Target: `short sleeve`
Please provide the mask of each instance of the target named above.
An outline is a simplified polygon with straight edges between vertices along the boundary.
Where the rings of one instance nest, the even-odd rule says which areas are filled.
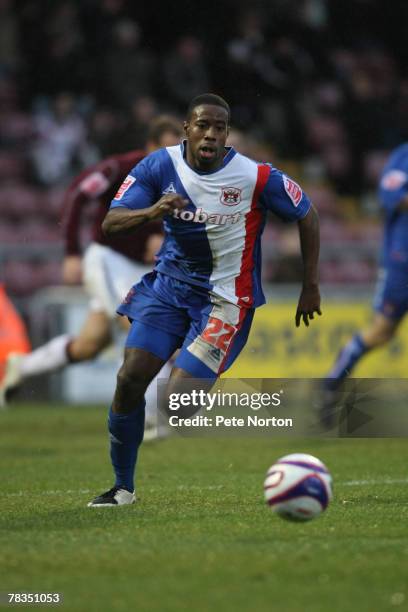
[[[299,220],[306,216],[310,208],[311,204],[309,198],[295,181],[277,169],[272,168],[267,182],[259,200],[261,205],[268,210],[273,212],[280,218],[285,221],[290,222]]]
[[[116,194],[111,203],[110,208],[124,207],[135,210],[149,207],[157,201],[157,190],[155,186],[155,179],[149,164],[149,158],[147,157],[134,167],[121,184]]]

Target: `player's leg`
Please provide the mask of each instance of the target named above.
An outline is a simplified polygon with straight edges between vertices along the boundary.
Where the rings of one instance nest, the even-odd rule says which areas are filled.
[[[144,394],[149,383],[157,374],[163,365],[164,359],[138,348],[126,348],[123,364],[118,373],[116,389],[108,420],[108,425],[110,436],[110,455],[115,477],[114,489],[91,502],[95,505],[112,505],[112,501],[131,503],[135,500],[134,491],[134,475],[138,450],[144,436],[145,412],[145,403]]]
[[[379,347],[389,342],[394,336],[401,322],[402,318],[396,319],[391,319],[386,317],[380,313],[376,313],[371,325],[361,331],[361,338],[363,343],[367,348],[369,350]]]
[[[340,352],[332,369],[324,380],[322,388],[322,393],[319,403],[319,417],[321,424],[325,429],[329,429],[334,426],[339,409],[338,405],[343,395],[342,389],[344,380],[350,375],[357,364],[367,353],[389,342],[395,334],[401,319],[396,320],[387,318],[382,313],[376,313],[371,324],[360,332],[354,335],[352,339],[346,344]]]
[[[354,335],[353,337],[341,350],[332,369],[327,376],[327,388],[336,388],[353,370],[362,357],[372,350],[384,345],[392,339],[399,325],[400,320],[390,319],[379,313],[375,313],[371,324],[364,329]]]
[[[145,416],[145,393],[149,384],[158,373],[163,365],[181,344],[185,331],[184,314],[180,315],[173,305],[159,301],[151,286],[154,274],[147,279],[142,280],[140,290],[131,293],[120,308],[120,312],[134,319],[127,338],[124,361],[118,373],[116,390],[109,416],[109,430],[111,438],[111,459],[116,478],[114,487],[91,502],[90,506],[113,506],[134,503],[134,473],[136,464],[138,449],[143,439]]]
[[[241,308],[218,296],[212,295],[208,303],[203,305],[200,309],[194,308],[190,309],[191,324],[185,340],[175,363],[175,367],[183,369],[197,378],[207,379],[218,376],[231,366],[245,345],[251,328],[255,309]]]
[[[319,408],[321,424],[327,429],[333,426],[338,412],[338,405],[342,395],[343,382],[352,372],[361,359],[369,352],[389,342],[395,334],[399,325],[408,309],[408,287],[405,280],[400,274],[393,271],[387,272],[381,271],[373,304],[374,310],[374,315],[369,325],[354,335],[352,339],[341,349],[333,366],[324,381],[322,387],[322,395],[319,402]]]
[[[160,437],[165,437],[167,432],[163,427],[159,432],[158,421],[159,421],[157,412],[158,404],[157,388],[159,379],[168,379],[171,372],[174,360],[171,357],[170,360],[164,364],[159,372],[149,385],[145,393],[145,399],[146,403],[145,412],[145,429],[144,440],[145,442],[154,440]],[[119,327],[128,332],[130,327],[130,323],[126,317],[118,316]]]
[[[142,278],[150,270],[148,266],[132,260],[106,246],[93,244],[87,249],[84,259],[84,280],[89,294],[104,308],[105,312],[113,318],[116,313],[118,305],[122,302],[132,286]],[[157,380],[153,380],[149,386],[145,396],[146,402],[146,415],[150,415],[146,418],[146,432],[145,439],[151,440],[158,437],[157,420]],[[126,316],[117,317],[120,327],[129,333],[129,322]],[[172,366],[165,364],[159,374],[160,378],[168,378]],[[159,247],[157,240],[153,240],[149,247]],[[151,253],[148,253],[147,261],[151,259]],[[160,243],[162,238],[156,236]]]
[[[114,487],[91,502],[89,506],[112,506],[133,503],[135,499],[134,490],[134,476],[139,446],[143,440],[145,419],[145,393],[148,386],[180,343],[180,338],[134,321],[128,337],[124,360],[117,377],[117,384],[112,405],[109,414],[108,425],[110,436],[110,455],[115,477]],[[137,344],[145,348],[130,346]],[[150,352],[151,348],[156,353]]]
[[[78,335],[71,339],[67,347],[67,354],[68,358],[71,363],[76,363],[93,359],[112,342],[111,323],[110,317],[102,310],[94,310],[89,313]]]
[[[368,326],[354,335],[352,339],[342,348],[338,355],[334,365],[325,380],[325,388],[330,391],[338,389],[343,380],[350,374],[362,357],[372,350],[389,342],[395,334],[400,322],[408,309],[408,287],[405,277],[398,272],[392,271],[380,271],[379,279],[373,304],[374,310],[374,317]]]
[[[70,364],[92,359],[102,351],[111,341],[111,325],[109,317],[102,311],[90,311],[78,336],[72,337],[68,334],[63,334],[52,339],[32,352],[23,354],[11,353],[6,360],[5,374],[1,384],[1,389],[4,394],[23,383],[26,379],[56,371]]]
[[[189,331],[177,357],[166,390],[166,399],[173,393],[188,392],[192,385],[188,383],[188,379],[196,379],[201,389],[208,391],[213,385],[219,376],[233,364],[245,345],[247,340],[253,319],[254,309],[243,309],[216,296],[211,296],[211,301],[203,306],[200,310],[190,309],[192,319]],[[192,416],[190,406],[186,410],[178,412],[179,416]]]
[[[126,266],[126,258],[116,260],[114,251],[106,247],[96,244],[91,244],[86,250],[83,260],[83,274],[85,287],[90,297],[90,312],[78,336],[72,337],[68,334],[59,335],[27,355],[11,354],[7,360],[4,377],[0,386],[0,391],[4,396],[13,388],[17,387],[27,378],[55,371],[71,363],[76,363],[93,358],[111,342],[111,321],[116,316],[115,311],[118,304],[122,298],[122,293],[119,297],[116,277],[121,277],[120,271],[122,266],[129,272]],[[115,277],[113,267],[119,270]]]

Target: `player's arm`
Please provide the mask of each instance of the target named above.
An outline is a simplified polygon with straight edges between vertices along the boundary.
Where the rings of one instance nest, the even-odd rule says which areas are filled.
[[[259,202],[267,209],[272,211],[283,220],[287,222],[297,221],[299,229],[300,240],[304,271],[302,289],[296,312],[296,326],[300,325],[302,318],[305,325],[309,326],[309,320],[314,318],[314,312],[321,314],[320,307],[320,297],[318,284],[319,230],[318,216],[309,199],[298,184],[289,177],[275,168],[271,169]]]
[[[318,264],[320,243],[318,214],[312,205],[305,217],[299,220],[298,224],[303,264],[303,283],[296,313],[296,326],[299,327],[302,318],[305,325],[309,326],[309,319],[314,319],[314,313],[321,315],[320,304],[320,295],[318,281]]]
[[[170,214],[175,210],[184,208],[189,202],[178,194],[167,194],[151,206],[135,210],[124,207],[117,207],[109,210],[102,224],[102,231],[108,236],[130,233],[142,224],[163,218],[165,215]]]
[[[148,222],[162,219],[165,215],[170,214],[175,210],[184,208],[188,203],[181,195],[174,193],[162,195],[160,183],[160,176],[161,172],[157,154],[153,153],[136,165],[131,172],[124,180],[113,200],[109,211],[102,224],[102,230],[108,236],[131,233],[141,225]]]

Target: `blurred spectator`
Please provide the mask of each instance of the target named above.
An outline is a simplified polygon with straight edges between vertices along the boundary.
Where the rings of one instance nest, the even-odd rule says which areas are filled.
[[[130,19],[122,19],[113,26],[111,47],[106,52],[106,68],[105,77],[108,88],[109,99],[113,100],[118,107],[123,109],[127,107],[130,101],[137,97],[151,94],[154,88],[155,74],[155,55],[145,47],[140,46],[142,34],[138,23]]]
[[[90,140],[96,147],[101,157],[106,157],[119,150],[120,137],[118,140],[118,134],[121,124],[120,119],[116,113],[109,107],[102,106],[95,109],[95,110],[90,119],[90,125],[89,132]]]
[[[20,38],[19,27],[17,16],[13,10],[13,0],[0,0],[0,74],[9,71],[15,71],[18,67],[21,59],[20,55],[19,36]]]
[[[58,182],[66,182],[77,169],[96,161],[97,156],[96,151],[92,149],[87,141],[87,129],[83,119],[75,107],[75,100],[70,93],[61,93],[53,101],[51,108],[47,106],[39,111],[34,118],[36,137],[32,150],[32,159],[36,178],[40,182],[47,185],[52,185]]]
[[[192,98],[208,90],[210,81],[203,52],[202,44],[198,38],[191,36],[185,36],[176,41],[176,50],[164,59],[164,87],[165,93],[181,112],[185,111],[186,107]]]
[[[84,78],[83,70],[86,64],[86,56],[84,52],[84,38],[80,21],[78,7],[68,0],[56,3],[46,25],[45,32],[48,38],[47,45],[48,50],[46,68],[46,80],[48,84],[44,90],[48,93],[55,93],[67,90],[77,92],[81,90]]]
[[[285,73],[276,66],[265,36],[265,23],[260,12],[256,10],[248,10],[239,17],[237,24],[237,36],[227,42],[226,51],[228,66],[227,70],[228,88],[232,98],[231,102],[237,114],[236,120],[244,122],[253,121],[256,117],[256,107],[264,94],[270,96],[283,88],[286,78]],[[259,96],[258,100],[254,99],[254,95]]]
[[[158,107],[154,98],[147,96],[143,96],[129,101],[129,113],[126,120],[117,134],[117,139],[115,145],[115,151],[120,153],[136,148],[143,148],[145,144],[148,130],[148,126],[151,121],[158,113]]]

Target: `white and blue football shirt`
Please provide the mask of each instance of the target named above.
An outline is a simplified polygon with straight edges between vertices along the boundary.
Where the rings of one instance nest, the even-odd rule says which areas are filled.
[[[125,179],[110,207],[125,207],[131,209],[142,209],[151,206],[167,193],[177,193],[190,202],[186,207],[164,217],[165,240],[159,254],[155,269],[164,274],[206,289],[240,306],[251,308],[263,304],[265,300],[261,285],[261,237],[268,209],[285,221],[294,221],[303,218],[309,210],[310,202],[297,183],[269,164],[260,164],[238,153],[232,148],[227,148],[222,166],[215,171],[203,173],[191,168],[185,159],[185,143],[154,152],[141,161]]]

